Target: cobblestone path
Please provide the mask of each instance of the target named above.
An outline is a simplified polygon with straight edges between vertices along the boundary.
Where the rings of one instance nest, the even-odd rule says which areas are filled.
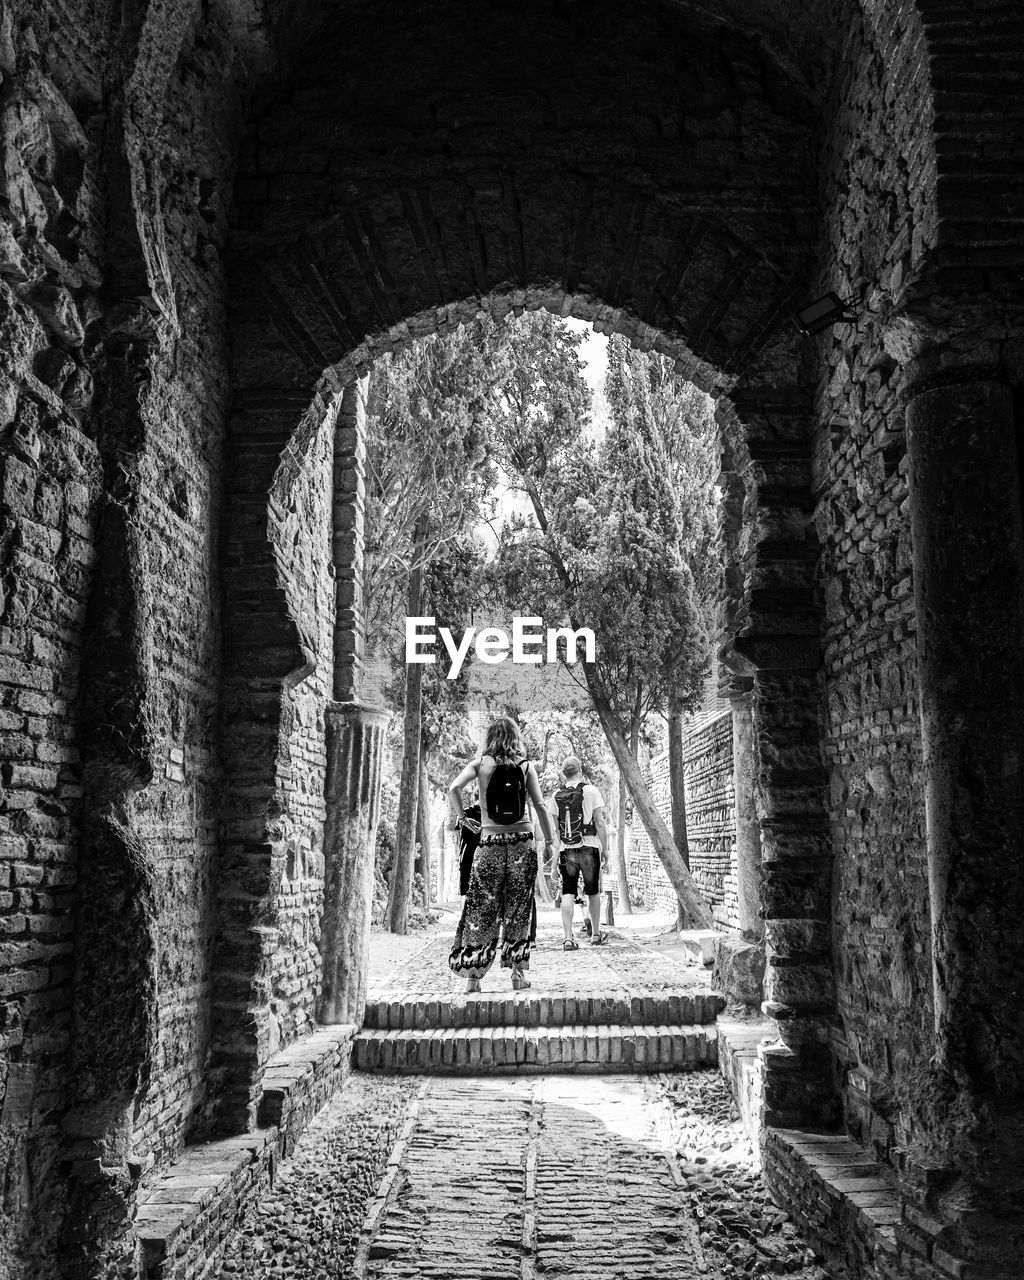
[[[545,1280],[749,1280],[785,1275],[794,1280],[830,1280],[787,1217],[772,1203],[724,1082],[714,1069],[664,1074],[406,1077],[353,1074],[335,1099],[312,1121],[274,1187],[229,1240],[218,1275],[249,1280]],[[619,930],[606,947],[563,953],[557,916],[543,912],[532,969],[533,991],[582,995],[624,989],[705,988],[707,971],[654,954]],[[371,989],[371,999],[453,998],[465,985],[447,971],[448,930],[436,933]],[[507,975],[492,970],[483,992],[507,991]]]
[[[630,1278],[697,1275],[704,1271],[695,1227],[681,1211],[680,1192],[669,1160],[659,1146],[644,1083],[638,1080],[542,1078],[535,1081],[431,1081],[419,1101],[419,1112],[374,1243],[368,1247],[366,1276],[379,1280],[404,1280],[408,1277],[465,1277],[469,1280],[514,1280],[535,1276]]]
[[[219,1276],[261,1280],[402,1280],[417,1276],[464,1280],[625,1279],[728,1280],[787,1275],[794,1280],[828,1280],[792,1223],[770,1201],[720,1075],[709,1071],[657,1077],[561,1077],[400,1080],[354,1075],[338,1097],[311,1124],[273,1190],[229,1241]]]

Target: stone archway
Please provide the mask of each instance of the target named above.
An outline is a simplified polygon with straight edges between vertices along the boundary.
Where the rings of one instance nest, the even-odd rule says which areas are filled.
[[[540,307],[586,319],[676,357],[678,371],[719,396],[728,389],[733,410],[723,416],[725,470],[736,474],[747,533],[736,533],[731,585],[732,665],[755,693],[768,899],[768,914],[812,923],[771,933],[770,999],[788,1040],[776,1050],[780,1081],[765,1088],[770,1113],[790,1122],[828,1112],[831,1093],[819,1027],[832,1008],[828,946],[829,863],[817,762],[817,620],[811,592],[816,543],[809,522],[811,398],[794,344],[779,325],[808,285],[813,203],[810,99],[750,37],[653,4],[638,10],[624,32],[609,5],[584,25],[572,11],[545,10],[525,47],[519,18],[496,8],[476,15],[457,66],[448,57],[458,2],[426,16],[385,19],[373,11],[327,27],[288,87],[254,126],[239,187],[232,312],[235,358],[228,558],[225,563],[227,668],[223,741],[228,777],[217,968],[232,975],[214,988],[215,1070],[243,1084],[223,1110],[222,1124],[244,1123],[284,1005],[292,1026],[311,1016],[318,998],[316,973],[284,974],[278,944],[288,843],[305,822],[316,830],[323,817],[292,802],[291,774],[324,753],[322,734],[304,742],[290,711],[297,677],[327,689],[327,603],[302,586],[292,564],[297,530],[323,510],[325,493],[299,481],[327,457],[331,415],[375,353],[474,315]],[[411,64],[417,73],[403,88],[403,117],[392,121],[387,105],[388,68]],[[348,50],[344,92],[338,91],[338,41]],[[747,92],[737,101],[732,78],[743,70]],[[314,918],[313,894],[304,890],[306,919]],[[361,41],[373,60],[350,56]],[[279,699],[288,723],[272,714]]]
[[[744,546],[733,576],[735,626],[747,651],[737,663],[747,679],[754,669],[783,673],[768,703],[804,698],[809,710],[770,747],[776,758],[806,756],[815,721],[816,630],[808,575],[814,559],[806,496],[793,496],[809,479],[810,393],[801,384],[794,344],[777,333],[787,308],[806,286],[806,252],[794,249],[811,199],[799,184],[809,158],[802,147],[775,167],[784,179],[771,206],[755,216],[750,188],[719,200],[719,210],[701,206],[708,193],[688,191],[677,156],[665,172],[675,188],[637,187],[621,169],[623,138],[614,139],[606,164],[589,177],[548,167],[565,163],[564,142],[523,174],[505,165],[481,176],[405,171],[404,186],[395,191],[393,171],[363,173],[364,192],[352,194],[352,174],[326,202],[345,211],[311,224],[282,243],[283,224],[266,176],[247,179],[236,271],[235,330],[239,353],[234,417],[241,466],[262,468],[262,483],[250,471],[239,486],[236,519],[248,538],[236,567],[247,599],[261,578],[263,606],[280,608],[282,548],[295,540],[273,455],[317,439],[315,421],[380,351],[486,310],[493,316],[537,306],[580,317],[676,356],[678,370],[712,392],[735,387],[726,451],[752,513],[757,487],[767,485],[776,514],[760,585],[753,582],[754,547]],[[247,619],[238,649],[254,664],[286,660],[284,611],[259,657]],[[295,600],[290,611],[300,631],[291,650],[296,668],[312,659],[308,623],[318,606]],[[766,559],[789,562],[789,602],[776,619],[769,619],[772,573]],[[829,1004],[819,989],[808,999],[789,988],[776,1003],[780,1013],[818,1016]],[[827,938],[827,863],[816,879],[818,939]],[[817,816],[816,841],[780,839],[776,846],[820,858],[823,849]],[[263,786],[270,797],[277,739],[268,723]],[[788,759],[774,784],[815,791]],[[782,831],[797,800],[769,804]],[[268,523],[258,494],[273,485],[276,496]],[[313,399],[297,434],[292,434],[305,394]],[[243,716],[229,730],[252,742]],[[793,1034],[804,1055],[813,1034]],[[276,124],[258,127],[258,150]],[[793,608],[802,590],[804,610]]]

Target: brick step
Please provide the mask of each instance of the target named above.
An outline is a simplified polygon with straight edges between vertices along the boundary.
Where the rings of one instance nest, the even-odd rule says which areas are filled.
[[[354,1063],[358,1070],[387,1073],[468,1074],[509,1071],[514,1072],[591,1071],[596,1072],[684,1070],[716,1065],[718,1053],[716,1029],[709,1025],[666,1025],[575,1024],[549,1027],[504,1026],[444,1027],[400,1031],[362,1030],[354,1041]]]
[[[572,1025],[578,1026],[711,1025],[726,1003],[722,994],[709,990],[695,991],[690,989],[644,991],[622,990],[610,993],[570,996],[539,991],[514,995],[510,993],[411,998],[401,1000],[371,999],[367,1005],[363,1027],[368,1030],[414,1030],[492,1026],[536,1028]]]

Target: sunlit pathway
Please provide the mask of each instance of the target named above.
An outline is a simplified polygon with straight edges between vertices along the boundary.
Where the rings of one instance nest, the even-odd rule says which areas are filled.
[[[401,1158],[376,1237],[366,1247],[366,1275],[386,1280],[419,1276],[462,1276],[490,1280],[545,1274],[615,1278],[701,1274],[704,1269],[693,1223],[687,1215],[668,1158],[657,1142],[653,1108],[647,1103],[644,1083],[637,1079],[564,1077],[522,1081],[430,1081],[419,1101],[415,1125]]]
[[[643,1074],[395,1075],[352,1074],[337,1097],[313,1120],[274,1188],[231,1239],[220,1275],[260,1280],[411,1280],[414,1276],[466,1280],[638,1280],[642,1278],[740,1280],[786,1274],[801,1280],[828,1280],[785,1215],[770,1202],[724,1081],[714,1068]],[[506,975],[496,968],[485,978],[483,995],[467,997],[445,963],[453,925],[449,917],[397,948],[387,934],[374,937],[389,956],[372,974],[369,1013],[391,1026],[396,1016],[460,1025],[463,1005],[474,1004],[476,1021],[520,1022],[528,1006],[548,1021],[594,1012],[602,998],[621,995],[661,1011],[708,999],[709,972],[645,945],[629,925],[614,930],[608,946],[563,953],[558,916],[551,909],[541,910],[529,992],[512,997]]]
[[[609,939],[605,946],[594,947],[579,934],[580,914],[577,909],[576,928],[578,951],[563,952],[563,931],[557,909],[541,905],[538,911],[538,937],[531,956],[529,976],[533,991],[578,995],[596,992],[688,986],[698,989],[710,987],[709,972],[700,965],[686,964],[682,955],[672,959],[638,942],[628,921],[608,929]],[[421,945],[415,947],[405,958],[371,980],[369,1000],[453,996],[465,990],[466,980],[450,972],[447,961],[457,916],[449,915],[443,924],[433,926]],[[510,992],[509,974],[496,962],[481,982],[484,994]],[[373,937],[371,951],[379,938]]]
[[[682,1280],[788,1274],[800,1280],[827,1280],[789,1222],[768,1200],[720,1076],[702,1071],[673,1077],[584,1076],[399,1080],[354,1076],[341,1097],[313,1122],[271,1194],[231,1241],[222,1274],[265,1280],[294,1276],[319,1280],[408,1280],[415,1277],[505,1280],[671,1277]]]

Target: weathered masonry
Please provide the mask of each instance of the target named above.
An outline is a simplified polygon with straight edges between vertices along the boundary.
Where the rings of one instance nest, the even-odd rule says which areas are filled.
[[[108,5],[99,0],[9,0],[0,13],[0,1180],[0,1270],[16,1278],[134,1276],[139,1189],[199,1139],[232,1136],[242,1151],[269,1104],[268,1063],[361,1014],[367,878],[383,727],[360,697],[363,377],[376,353],[477,314],[547,307],[665,352],[718,402],[724,492],[723,693],[743,706],[766,957],[761,1117],[767,1155],[798,1206],[802,1163],[781,1158],[777,1130],[840,1129],[893,1171],[905,1215],[879,1276],[1011,1280],[1024,1269],[1024,949],[1024,595],[1019,437],[1024,356],[1024,27],[1016,0],[631,0],[433,0]],[[802,340],[787,320],[793,306],[830,290],[849,300],[856,319]]]

